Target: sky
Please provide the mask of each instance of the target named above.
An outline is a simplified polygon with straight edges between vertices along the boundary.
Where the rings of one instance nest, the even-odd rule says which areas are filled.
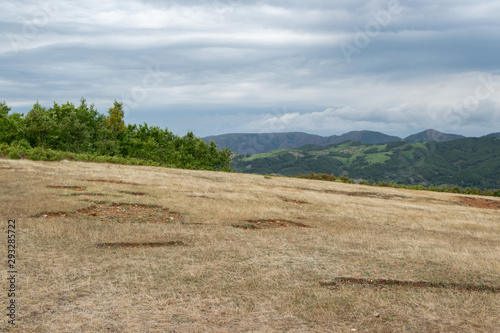
[[[1,0],[0,8],[0,101],[5,100],[14,112],[28,113],[36,101],[47,107],[68,102],[77,103],[83,97],[105,115],[116,99],[124,103],[126,122],[160,126],[180,135],[192,130],[199,137],[229,133],[266,133],[299,131],[326,136],[337,135],[356,130],[371,130],[404,137],[430,128],[449,133],[478,136],[500,131],[500,2],[496,0],[372,0],[286,0],[263,1],[251,0],[119,0],[98,1],[42,0]]]

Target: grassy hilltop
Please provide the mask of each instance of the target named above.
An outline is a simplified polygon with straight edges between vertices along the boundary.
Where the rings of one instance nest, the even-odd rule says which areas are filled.
[[[18,246],[18,323],[9,330],[5,319],[1,324],[0,330],[15,332],[311,332],[495,332],[500,326],[500,259],[500,199],[296,179],[230,173],[63,161],[51,162],[0,159],[0,206],[2,230],[7,230],[7,220],[15,217]],[[1,237],[0,246],[6,254],[6,237]]]

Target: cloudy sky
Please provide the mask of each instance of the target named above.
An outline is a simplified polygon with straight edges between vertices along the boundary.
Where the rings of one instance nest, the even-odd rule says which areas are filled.
[[[373,130],[403,137],[430,128],[450,133],[477,136],[500,131],[500,4],[499,0],[372,0],[276,0],[272,1],[242,0],[127,0],[89,1],[61,0],[1,0],[0,7],[0,97],[17,112],[27,112],[37,100],[45,106],[68,101],[77,104],[82,96],[95,105],[100,113],[106,113],[116,99],[124,102],[127,122],[163,126],[182,136],[190,129],[198,136],[242,132],[276,132],[299,131],[322,135],[340,134],[354,130]]]

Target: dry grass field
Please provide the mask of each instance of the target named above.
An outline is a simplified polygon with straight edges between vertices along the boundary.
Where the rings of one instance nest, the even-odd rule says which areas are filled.
[[[500,199],[392,189],[308,180],[147,167],[73,162],[37,162],[25,160],[0,160],[0,211],[2,234],[0,245],[2,261],[2,300],[7,293],[7,220],[16,218],[17,252],[17,318],[15,328],[7,324],[7,317],[2,315],[0,331],[11,332],[500,332]],[[2,301],[2,314],[6,313],[6,301]]]

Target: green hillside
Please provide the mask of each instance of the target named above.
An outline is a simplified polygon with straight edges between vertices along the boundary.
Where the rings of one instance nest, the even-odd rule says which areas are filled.
[[[293,175],[315,173],[326,173],[358,179],[381,181],[395,181],[402,184],[441,185],[454,185],[485,188],[500,188],[500,139],[491,137],[467,138],[444,142],[419,143],[413,144],[402,141],[381,145],[368,145],[350,141],[346,143],[324,147],[309,145],[294,149],[283,149],[256,155],[240,155],[233,158],[233,168],[239,171],[247,173]]]

